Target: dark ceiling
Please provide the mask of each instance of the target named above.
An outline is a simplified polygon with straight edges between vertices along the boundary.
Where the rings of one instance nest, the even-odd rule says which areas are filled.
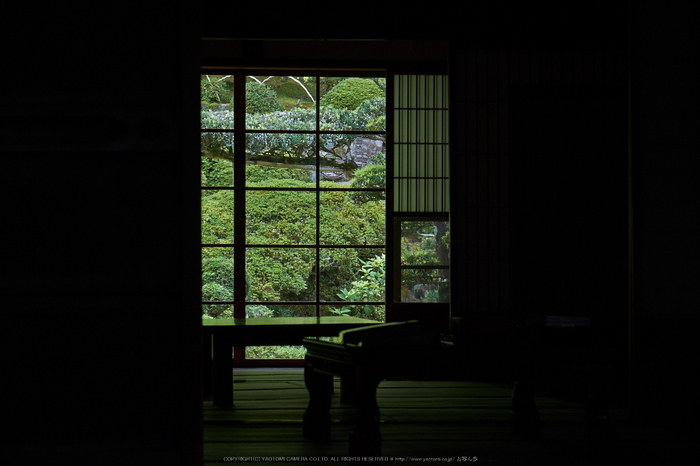
[[[628,9],[627,1],[613,0],[604,1],[596,0],[584,1],[573,0],[568,2],[482,1],[449,2],[413,3],[406,2],[400,6],[369,3],[365,9],[355,8],[356,4],[346,3],[329,9],[328,4],[316,10],[307,3],[288,2],[265,8],[258,2],[230,2],[221,7],[210,1],[203,3],[201,18],[201,37],[209,38],[268,39],[409,39],[462,41],[477,47],[537,48],[541,46],[598,48],[626,42]],[[240,18],[252,18],[247,21]]]

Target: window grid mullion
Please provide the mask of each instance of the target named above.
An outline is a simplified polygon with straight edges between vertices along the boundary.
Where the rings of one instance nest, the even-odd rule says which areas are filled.
[[[245,151],[246,135],[245,131],[246,121],[245,93],[246,75],[243,71],[239,71],[234,74],[234,185],[235,190],[234,201],[234,256],[234,318],[246,318],[245,296],[240,295],[246,291],[246,251],[245,247],[246,237],[246,199],[245,180],[246,168]]]
[[[319,132],[320,128],[320,103],[321,99],[320,92],[320,74],[316,74],[316,79],[316,132],[315,136],[316,146],[315,159],[316,171],[316,228],[315,269],[315,297],[316,303],[315,308],[316,316],[320,318],[320,251],[319,247],[320,241],[320,230],[321,226],[320,215],[320,173],[320,136]]]

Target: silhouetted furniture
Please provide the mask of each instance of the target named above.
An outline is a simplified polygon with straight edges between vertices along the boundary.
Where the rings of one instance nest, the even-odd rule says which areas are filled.
[[[616,352],[603,341],[599,340],[589,318],[562,316],[529,316],[516,327],[516,367],[513,403],[513,426],[516,433],[531,437],[539,437],[539,414],[534,402],[534,393],[546,390],[551,394],[584,403],[584,420],[590,448],[604,454],[615,448],[615,434],[609,416],[609,405],[612,387],[612,366]]]
[[[383,324],[370,329],[364,329],[342,332],[342,344],[305,339],[303,343],[307,350],[304,375],[310,398],[303,420],[304,437],[314,440],[327,440],[330,436],[330,403],[333,390],[333,375],[341,377],[344,392],[341,396],[346,402],[351,401],[355,406],[356,413],[355,424],[350,433],[349,455],[367,455],[378,456],[381,452],[381,436],[379,430],[379,411],[376,399],[376,389],[383,379],[396,376],[411,380],[445,375],[448,348],[441,345],[438,337],[423,333],[419,321],[406,322]]]
[[[541,334],[547,332],[537,325],[513,326],[499,334],[511,336],[509,341],[493,340],[488,325],[481,327],[487,337],[479,342],[479,338],[463,340],[469,331],[461,328],[455,342],[441,341],[438,335],[427,333],[418,321],[379,325],[369,329],[359,329],[342,332],[342,344],[305,339],[303,343],[307,350],[305,361],[305,381],[311,398],[303,419],[303,432],[305,437],[312,440],[328,440],[330,436],[330,403],[333,390],[333,376],[339,376],[342,382],[341,401],[355,404],[355,422],[349,436],[349,455],[379,456],[381,452],[380,416],[376,398],[376,390],[381,381],[388,378],[399,378],[407,380],[481,380],[491,378],[507,378],[509,383],[515,383],[512,400],[513,428],[519,434],[535,438],[539,433],[539,415],[535,402],[535,388],[540,381],[567,368],[584,368],[582,386],[592,385],[598,387],[602,379],[598,377],[608,365],[607,353],[594,351],[590,348],[569,348],[561,343],[567,340],[576,343],[569,330],[582,327],[551,327],[559,342],[544,341]],[[599,438],[607,437],[609,425],[607,418],[603,419],[607,408],[605,397],[598,396],[585,411],[592,414],[589,431]],[[595,389],[596,395],[602,395],[602,391]]]
[[[202,321],[204,352],[204,372],[203,389],[205,396],[211,393],[215,405],[222,407],[230,407],[233,403],[232,370],[232,348],[247,346],[269,346],[300,345],[303,339],[307,337],[337,336],[343,330],[379,324],[379,322],[360,318],[341,316],[328,316],[326,317],[294,317],[231,319],[206,319]],[[209,348],[214,348],[210,353]],[[210,371],[211,377],[207,375]]]

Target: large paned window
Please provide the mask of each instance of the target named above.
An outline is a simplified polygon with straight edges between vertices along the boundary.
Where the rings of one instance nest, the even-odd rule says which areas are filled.
[[[239,70],[204,70],[201,79],[201,105],[202,303],[203,318],[299,317],[304,316],[347,315],[384,321],[386,317],[386,275],[387,198],[386,77],[375,73],[290,75],[286,72]],[[265,349],[252,348],[245,357],[285,357]]]
[[[302,73],[221,69],[205,69],[201,77],[202,318],[267,318],[344,315],[387,321],[424,317],[443,320],[449,313],[450,292],[449,155],[449,100],[447,75],[397,75],[373,72],[334,73]],[[242,358],[300,358],[304,353],[249,347]]]

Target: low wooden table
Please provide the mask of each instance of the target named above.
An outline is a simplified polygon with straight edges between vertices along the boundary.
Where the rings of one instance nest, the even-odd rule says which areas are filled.
[[[447,380],[454,377],[461,379],[462,372],[449,366],[455,362],[455,348],[441,345],[428,348],[412,346],[363,347],[350,344],[341,344],[305,339],[303,343],[306,349],[304,376],[309,395],[309,404],[303,418],[303,434],[308,440],[329,441],[331,425],[330,408],[334,375],[342,379],[341,400],[355,405],[355,421],[349,435],[349,456],[381,456],[380,412],[376,399],[376,393],[379,383],[386,378],[397,377],[406,380]]]
[[[330,406],[333,389],[333,376],[339,376],[344,384],[341,399],[351,400],[355,407],[355,423],[349,435],[349,456],[381,456],[380,414],[376,398],[376,393],[379,383],[386,378],[400,378],[406,380],[476,380],[490,377],[495,366],[501,374],[510,374],[510,383],[515,383],[512,399],[513,430],[522,436],[535,437],[539,435],[539,416],[534,397],[534,386],[551,374],[558,376],[572,368],[582,378],[576,383],[594,396],[586,400],[587,431],[594,447],[610,447],[612,433],[607,414],[607,399],[600,396],[599,388],[605,385],[605,377],[599,378],[596,374],[606,373],[609,366],[610,354],[606,351],[598,351],[585,345],[578,347],[574,332],[579,329],[558,328],[553,330],[562,340],[573,345],[562,344],[530,346],[519,342],[501,353],[475,346],[449,344],[411,345],[409,340],[370,346],[355,344],[342,344],[306,339],[302,342],[307,350],[305,358],[305,382],[310,395],[309,404],[303,418],[303,434],[307,439],[324,441],[330,438]]]
[[[232,365],[232,348],[247,346],[269,346],[300,345],[303,339],[309,337],[320,337],[337,336],[341,331],[359,327],[379,324],[379,322],[366,319],[343,316],[326,316],[324,317],[294,317],[231,319],[204,319],[202,323],[204,348],[213,348],[213,359],[205,358],[205,375],[211,368],[211,377],[205,376],[204,384],[206,393],[210,385],[214,404],[220,407],[229,407],[233,406]]]

